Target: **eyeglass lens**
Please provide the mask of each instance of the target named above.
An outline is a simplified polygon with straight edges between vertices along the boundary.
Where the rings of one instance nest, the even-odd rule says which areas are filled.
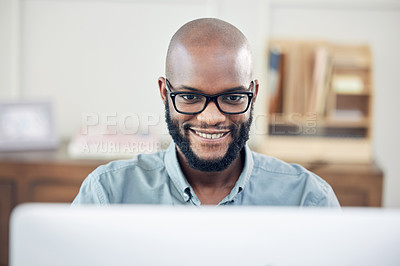
[[[247,107],[249,102],[249,98],[248,94],[234,93],[228,94],[221,95],[217,97],[217,101],[220,108],[223,112],[232,113],[236,113],[245,111]],[[176,95],[175,100],[175,104],[177,109],[182,112],[192,113],[199,112],[203,110],[207,101],[205,96],[194,94],[189,93],[187,94],[180,94]]]

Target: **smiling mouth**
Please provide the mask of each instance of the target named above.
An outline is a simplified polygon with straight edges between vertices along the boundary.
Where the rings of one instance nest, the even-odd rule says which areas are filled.
[[[194,130],[190,130],[193,132],[197,135],[203,138],[210,139],[216,139],[221,138],[230,132],[228,131],[229,132],[213,133],[205,133]]]

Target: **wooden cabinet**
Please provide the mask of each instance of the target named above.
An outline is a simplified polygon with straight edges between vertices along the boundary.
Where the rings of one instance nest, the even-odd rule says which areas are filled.
[[[375,207],[381,207],[382,201],[383,177],[382,171],[374,164],[310,164],[305,166],[328,182],[331,185],[337,196],[341,206],[352,206]]]
[[[9,226],[8,228],[9,219],[12,208],[16,205],[15,192],[16,187],[12,180],[2,179],[0,181],[0,265],[7,265],[8,251],[8,246]]]
[[[107,161],[73,160],[67,157],[65,146],[56,151],[24,152],[0,153],[0,266],[8,265],[8,243],[9,219],[12,209],[18,204],[26,202],[71,202],[78,192],[81,184],[85,177],[99,165]],[[304,166],[315,172],[329,182],[335,191],[342,206],[381,206],[383,173],[375,166],[370,164],[305,164]]]
[[[66,155],[64,146],[60,150],[54,151],[14,152],[0,153],[0,266],[8,265],[9,220],[12,209],[18,204],[29,202],[72,202],[79,190],[81,184],[85,177],[99,165],[107,162],[104,161],[78,160],[69,159]]]
[[[25,202],[71,202],[77,194],[80,186],[83,180],[89,173],[95,169],[98,164],[96,163],[81,164],[74,161],[64,161],[66,162],[48,163],[33,163],[25,164],[22,166],[24,170],[23,179],[18,180],[18,203]]]

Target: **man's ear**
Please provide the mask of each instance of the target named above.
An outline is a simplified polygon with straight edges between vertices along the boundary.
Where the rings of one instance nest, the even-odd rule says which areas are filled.
[[[161,98],[164,103],[165,104],[167,100],[167,95],[168,93],[166,87],[166,79],[163,77],[159,77],[158,80],[158,84]]]
[[[259,84],[257,79],[255,80],[254,81],[254,90],[253,103],[255,102],[258,94]]]

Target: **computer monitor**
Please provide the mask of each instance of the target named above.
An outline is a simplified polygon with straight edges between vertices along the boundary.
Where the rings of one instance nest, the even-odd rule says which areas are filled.
[[[258,265],[262,266],[299,265],[400,265],[400,211],[380,209],[342,209],[255,207],[204,207],[198,208],[184,207],[114,205],[105,207],[93,206],[72,207],[58,204],[28,204],[17,207],[12,213],[10,235],[10,266],[42,266],[119,265]]]

